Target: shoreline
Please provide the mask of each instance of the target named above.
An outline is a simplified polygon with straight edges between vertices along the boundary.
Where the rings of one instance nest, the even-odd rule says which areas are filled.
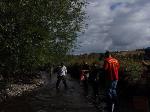
[[[20,82],[16,83],[7,83],[1,80],[0,80],[2,88],[1,90],[0,88],[0,103],[1,103],[8,100],[9,99],[13,98],[14,97],[18,97],[23,95],[27,95],[25,94],[28,93],[33,92],[33,91],[42,87],[45,85],[46,85],[47,80],[46,82],[45,77],[46,77],[45,74],[47,73],[41,73],[40,75],[42,76],[39,78],[35,78],[31,81],[33,82],[29,84]]]

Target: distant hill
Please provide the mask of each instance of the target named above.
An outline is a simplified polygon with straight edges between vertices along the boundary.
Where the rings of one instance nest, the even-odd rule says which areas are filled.
[[[116,51],[112,52],[112,55],[115,56],[115,57],[120,59],[125,58],[131,58],[135,60],[140,60],[144,59],[145,55],[145,51],[148,51],[150,54],[150,47],[143,49],[139,49],[128,51],[130,50],[122,51]],[[88,62],[90,64],[94,62],[98,62],[103,60],[104,56],[104,53],[92,53],[88,54],[74,55],[71,55],[72,60],[73,58],[72,63],[80,63],[80,64],[84,62]]]

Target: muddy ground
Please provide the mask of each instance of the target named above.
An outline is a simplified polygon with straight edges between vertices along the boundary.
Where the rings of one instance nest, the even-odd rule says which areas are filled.
[[[72,79],[68,74],[67,79],[68,89],[65,89],[62,83],[61,84],[60,88],[58,91],[55,87],[55,84],[57,79],[55,74],[53,74],[51,78],[49,77],[47,73],[43,72],[43,74],[48,78],[45,78],[47,83],[46,84],[45,86],[33,91],[22,95],[23,96],[15,97],[11,98],[4,102],[0,105],[0,112],[109,112],[104,108],[107,106],[105,101],[104,98],[104,93],[105,93],[103,89],[100,89],[100,94],[97,100],[93,100],[92,93],[92,91],[89,87],[89,91],[90,91],[88,96],[84,96],[83,91],[83,89],[78,80],[74,79]],[[133,110],[132,100],[133,96],[132,99],[129,95],[129,97],[120,97],[119,100],[119,105],[118,112],[135,112],[134,108]]]

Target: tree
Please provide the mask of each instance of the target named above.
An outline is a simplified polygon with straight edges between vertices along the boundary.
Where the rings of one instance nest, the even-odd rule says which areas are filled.
[[[1,15],[0,24],[0,64],[5,68],[3,69],[12,73],[21,72],[27,72],[25,71],[31,72],[38,66],[42,65],[46,63],[55,63],[59,59],[65,55],[73,46],[75,42],[77,36],[77,32],[80,32],[84,26],[85,13],[83,9],[84,9],[86,2],[85,0],[29,0],[1,0],[0,3],[0,17]]]

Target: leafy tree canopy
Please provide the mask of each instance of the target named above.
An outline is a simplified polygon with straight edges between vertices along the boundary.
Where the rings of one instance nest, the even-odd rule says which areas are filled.
[[[61,59],[73,46],[77,36],[77,32],[80,32],[84,24],[83,20],[85,19],[85,14],[84,10],[86,2],[85,0],[0,0],[0,17],[1,15],[0,24],[0,63],[6,70],[11,72],[26,71],[30,70],[37,67],[37,65],[42,65],[46,63],[54,63]]]

